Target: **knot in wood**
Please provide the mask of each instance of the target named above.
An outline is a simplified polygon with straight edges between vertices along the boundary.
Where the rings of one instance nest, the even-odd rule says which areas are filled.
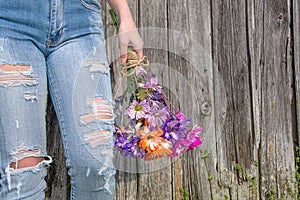
[[[201,107],[201,111],[203,115],[210,115],[211,111],[211,107],[209,103],[208,102],[204,102]]]

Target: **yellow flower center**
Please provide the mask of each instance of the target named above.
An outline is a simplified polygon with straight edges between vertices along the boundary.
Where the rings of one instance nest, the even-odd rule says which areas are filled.
[[[136,105],[134,108],[135,111],[137,112],[142,110],[142,106],[140,105]]]

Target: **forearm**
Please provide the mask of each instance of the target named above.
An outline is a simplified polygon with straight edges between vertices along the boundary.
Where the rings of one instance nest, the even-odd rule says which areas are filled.
[[[107,0],[110,5],[116,14],[120,23],[121,23],[123,19],[123,21],[132,21],[133,23],[133,20],[128,4],[126,0]]]
[[[128,45],[130,45],[136,52],[140,60],[141,59],[143,58],[143,42],[138,32],[134,21],[129,8],[128,4],[126,0],[107,0],[110,5],[116,14],[118,18],[119,22],[119,33],[118,31],[119,37],[120,51],[121,59],[121,63],[125,63],[127,59],[127,55]]]

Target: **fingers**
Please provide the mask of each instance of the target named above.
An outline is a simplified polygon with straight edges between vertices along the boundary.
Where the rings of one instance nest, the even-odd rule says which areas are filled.
[[[127,44],[125,43],[120,43],[120,53],[121,51],[120,61],[121,63],[125,63],[127,59],[127,54],[128,42]]]
[[[134,40],[132,41],[132,45],[134,50],[137,54],[140,61],[143,57],[143,45],[144,45],[143,41],[140,36],[138,32],[136,30],[136,35],[134,36]]]
[[[126,63],[127,59],[127,54],[125,55],[121,55],[120,60],[120,61],[122,64]]]
[[[121,63],[125,63],[127,59],[127,50],[129,45],[133,47],[134,50],[137,54],[140,61],[143,57],[143,41],[140,36],[137,30],[135,29],[130,31],[120,33],[119,36],[120,54],[120,61]]]
[[[140,61],[143,57],[143,49],[135,49],[136,54],[137,53],[139,59]]]

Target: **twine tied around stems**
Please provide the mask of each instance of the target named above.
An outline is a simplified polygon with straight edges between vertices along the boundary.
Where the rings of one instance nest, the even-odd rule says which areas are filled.
[[[140,61],[135,51],[131,50],[130,49],[127,53],[127,60],[125,64],[122,64],[121,71],[120,69],[121,73],[122,76],[116,84],[114,91],[114,97],[115,101],[120,96],[120,92],[122,87],[122,77],[124,77],[128,78],[136,73],[136,68],[139,67],[144,67],[149,66],[149,62],[150,63],[147,57],[145,55]]]
[[[145,56],[140,60],[139,60],[137,55],[135,51],[128,51],[128,57],[126,62],[121,69],[121,72],[122,76],[128,77],[134,74],[136,69],[136,67],[143,66],[149,66],[149,61],[147,57]],[[130,71],[129,73],[129,69],[133,69]]]

